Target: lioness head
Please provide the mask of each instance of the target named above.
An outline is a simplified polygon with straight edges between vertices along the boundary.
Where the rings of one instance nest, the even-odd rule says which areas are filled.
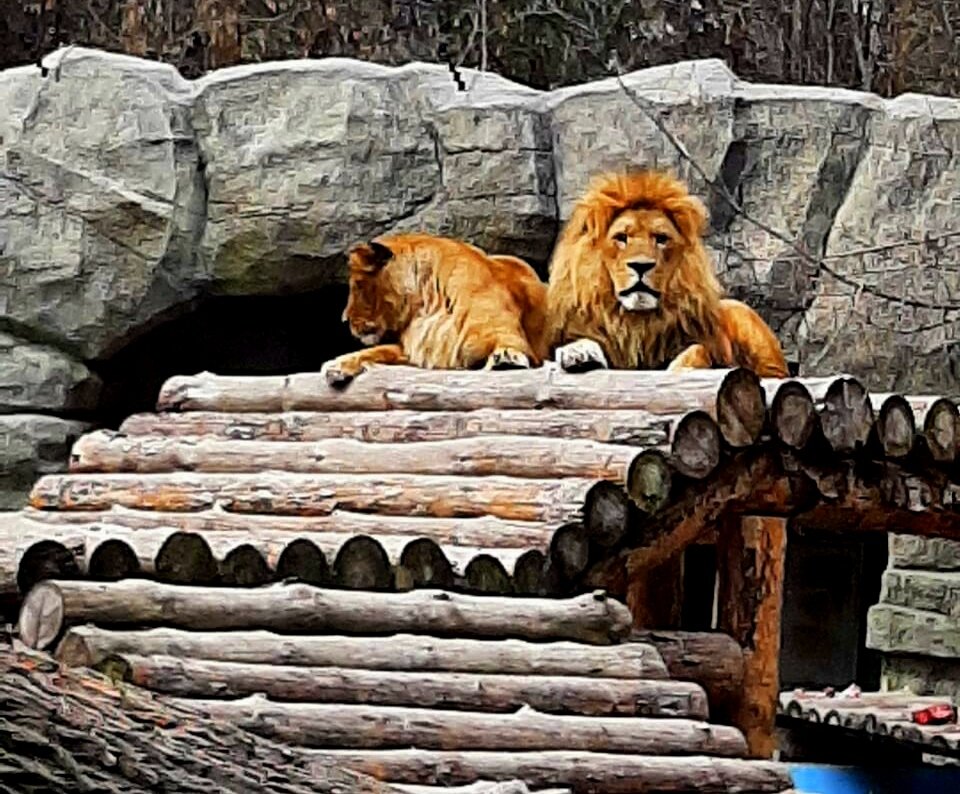
[[[608,272],[617,301],[622,308],[630,312],[653,311],[682,298],[683,292],[704,286],[702,235],[707,219],[706,208],[698,198],[689,194],[684,184],[667,173],[652,171],[604,177],[596,182],[582,199],[577,209],[582,223],[582,230],[597,251]]]
[[[374,241],[356,245],[349,251],[349,292],[347,304],[342,317],[343,321],[348,323],[353,336],[368,346],[379,344],[393,331],[397,328],[399,308],[391,298],[393,291],[388,272],[388,267],[394,255],[392,249],[379,242]]]

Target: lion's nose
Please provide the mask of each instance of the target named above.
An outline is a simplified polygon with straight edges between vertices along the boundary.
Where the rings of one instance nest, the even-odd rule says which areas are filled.
[[[656,262],[652,259],[637,259],[628,262],[627,265],[630,268],[641,278],[655,266]]]

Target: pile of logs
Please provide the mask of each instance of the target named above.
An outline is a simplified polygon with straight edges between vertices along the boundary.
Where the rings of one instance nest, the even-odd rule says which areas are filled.
[[[622,594],[625,566],[654,568],[710,533],[720,517],[730,513],[792,516],[800,524],[832,529],[855,518],[860,528],[956,536],[958,409],[950,400],[869,394],[854,378],[761,381],[745,370],[674,373],[603,371],[572,375],[550,367],[527,371],[467,372],[379,366],[365,373],[343,390],[332,389],[318,373],[280,377],[175,376],[163,386],[156,414],[133,415],[116,431],[95,431],[76,442],[69,474],[43,476],[32,491],[30,508],[0,526],[0,590],[24,592],[43,576],[88,576],[102,581],[142,575],[173,583],[259,585],[292,577],[321,586],[385,590],[438,587],[466,592],[540,596],[574,594],[600,586]]]
[[[90,679],[83,666],[160,696],[150,705],[149,718],[160,724],[158,746],[138,757],[181,751],[168,733],[203,737],[204,752],[213,752],[219,740],[195,731],[199,718],[211,718],[260,738],[243,743],[267,755],[277,741],[290,753],[292,792],[302,771],[324,767],[366,774],[414,794],[427,794],[419,786],[474,786],[486,794],[491,781],[532,789],[565,789],[578,794],[626,794],[630,792],[784,792],[792,786],[785,766],[747,759],[747,742],[738,728],[708,723],[708,692],[704,685],[672,677],[674,671],[690,673],[729,691],[740,687],[740,648],[728,637],[634,636],[628,608],[598,592],[569,599],[511,598],[422,590],[399,594],[323,589],[300,583],[251,588],[207,588],[130,579],[114,582],[50,579],[33,587],[22,605],[18,640],[31,649],[53,649],[70,689]],[[69,729],[85,730],[97,701],[87,698],[79,709],[59,709],[54,730],[34,737],[33,742],[69,741]],[[0,682],[0,748],[7,732],[19,731],[26,698],[10,686],[10,672]],[[136,754],[145,738],[141,729],[118,749],[110,746],[133,721],[128,715],[96,737],[105,751]],[[91,688],[116,709],[119,699],[100,682]],[[239,765],[233,752],[224,763]]]

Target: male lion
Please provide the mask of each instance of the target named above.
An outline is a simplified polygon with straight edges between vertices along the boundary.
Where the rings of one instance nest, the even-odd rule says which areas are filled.
[[[344,385],[371,364],[402,364],[441,369],[472,368],[500,369],[525,368],[541,364],[547,354],[544,335],[545,323],[546,287],[531,266],[514,256],[489,256],[483,250],[464,242],[425,234],[401,234],[355,245],[349,253],[349,297],[343,317],[354,336],[370,347],[326,361],[322,369],[331,385]]]
[[[757,313],[741,302],[722,298],[721,288],[702,241],[708,213],[701,200],[689,194],[685,185],[670,174],[656,171],[643,171],[630,174],[606,174],[595,180],[579,201],[561,234],[550,265],[548,288],[548,340],[563,370],[582,371],[599,367],[666,369],[707,368],[716,365],[748,367],[762,377],[788,377],[786,361],[777,338]]]

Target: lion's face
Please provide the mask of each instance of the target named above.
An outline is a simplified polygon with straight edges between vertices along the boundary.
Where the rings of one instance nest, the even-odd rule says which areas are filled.
[[[610,225],[602,243],[606,254],[604,258],[618,302],[626,310],[632,312],[654,311],[659,308],[662,294],[666,288],[684,243],[683,238],[670,218],[660,209],[629,209],[618,214]]]
[[[379,344],[395,329],[394,307],[389,298],[391,290],[387,269],[393,256],[391,249],[377,241],[354,246],[349,253],[349,296],[342,318],[347,323],[353,336],[368,346]]]

